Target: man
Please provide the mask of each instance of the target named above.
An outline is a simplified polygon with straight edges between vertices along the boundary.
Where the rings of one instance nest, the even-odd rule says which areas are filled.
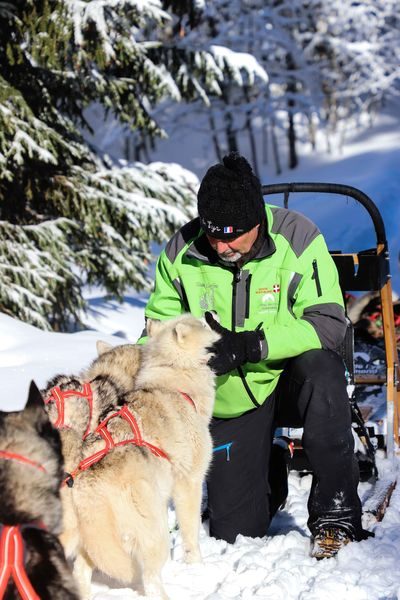
[[[218,376],[215,407],[211,428],[214,444],[214,457],[207,484],[211,535],[232,542],[240,534],[256,537],[265,535],[278,503],[271,496],[269,468],[274,431],[277,426],[304,427],[303,446],[313,470],[313,481],[308,504],[313,556],[320,558],[333,556],[344,544],[366,537],[361,525],[361,505],[357,494],[358,468],[354,454],[350,409],[342,360],[335,351],[345,337],[346,321],[337,272],[322,236],[314,224],[298,213],[264,204],[261,185],[245,158],[232,152],[206,172],[198,193],[198,217],[187,224],[170,240],[157,262],[155,286],[146,308],[146,317],[164,319],[186,312],[203,317],[222,336],[213,348],[214,356],[209,363]]]

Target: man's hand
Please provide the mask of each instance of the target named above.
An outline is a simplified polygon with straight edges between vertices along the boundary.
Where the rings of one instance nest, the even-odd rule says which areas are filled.
[[[214,318],[211,312],[206,312],[205,317],[207,324],[215,331],[220,334],[221,338],[210,347],[210,351],[214,354],[208,363],[211,368],[218,376],[229,372],[247,362],[257,363],[261,360],[262,354],[262,342],[265,338],[263,332],[259,331],[255,331],[233,332],[220,325]]]

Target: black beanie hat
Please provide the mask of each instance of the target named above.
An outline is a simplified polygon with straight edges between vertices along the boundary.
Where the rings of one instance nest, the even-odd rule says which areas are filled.
[[[232,152],[223,158],[223,164],[218,164],[209,168],[202,181],[198,193],[198,211],[201,225],[206,234],[219,239],[230,239],[237,237],[250,230],[265,219],[265,208],[260,181],[254,174],[250,165],[246,159],[237,152]]]

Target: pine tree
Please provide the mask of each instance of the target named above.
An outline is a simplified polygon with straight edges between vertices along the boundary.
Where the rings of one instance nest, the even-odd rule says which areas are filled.
[[[151,259],[150,245],[153,240],[160,242],[193,214],[193,202],[197,181],[190,172],[163,164],[121,166],[111,164],[106,157],[98,156],[85,140],[83,133],[87,125],[84,109],[95,101],[132,129],[153,136],[163,134],[153,115],[153,107],[163,99],[181,100],[179,85],[163,65],[149,58],[149,48],[163,42],[147,40],[143,32],[151,29],[162,31],[172,20],[157,0],[101,0],[18,0],[0,4],[0,310],[41,327],[65,328],[76,321],[83,305],[82,286],[86,283],[103,285],[111,293],[121,297],[128,284],[140,289],[150,285],[146,267]]]

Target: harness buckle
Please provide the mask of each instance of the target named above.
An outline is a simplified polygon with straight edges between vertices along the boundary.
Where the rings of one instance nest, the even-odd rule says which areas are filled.
[[[72,488],[74,485],[74,479],[72,475],[72,474],[66,472],[65,475],[64,484],[65,484],[70,488]]]

